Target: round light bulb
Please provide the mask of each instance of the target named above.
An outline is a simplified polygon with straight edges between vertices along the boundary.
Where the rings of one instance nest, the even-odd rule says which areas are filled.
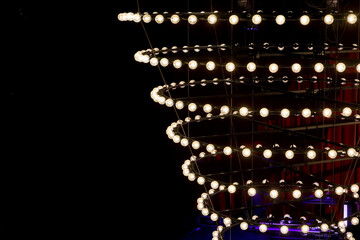
[[[278,25],[283,25],[284,24],[286,20],[285,16],[281,15],[277,15],[279,16],[276,16],[275,20]]]
[[[259,113],[261,113],[259,114],[263,117],[267,117],[269,114],[269,110],[266,108],[261,108]]]
[[[335,193],[335,194],[340,196],[341,195],[344,193],[344,189],[340,186],[338,186],[337,188],[336,186]]]
[[[151,15],[147,14],[144,14],[142,20],[144,21],[142,22],[149,23],[150,23],[152,18],[151,19]]]
[[[360,72],[360,65],[359,63],[356,67],[356,70],[359,74]]]
[[[355,157],[357,154],[356,150],[353,148],[349,148],[347,151],[347,155],[350,157]]]
[[[231,15],[229,18],[229,20],[230,24],[235,25],[239,22],[239,17],[236,15]]]
[[[328,153],[328,157],[331,159],[335,159],[337,156],[337,151],[332,149],[333,150],[329,150]]]
[[[198,65],[197,61],[193,60],[192,60],[188,63],[188,67],[193,70],[197,68],[198,66]]]
[[[221,114],[224,115],[228,114],[230,111],[229,107],[225,105],[221,107],[220,110]]]
[[[219,187],[219,183],[216,181],[212,181],[210,185],[212,189],[217,189]]]
[[[245,230],[244,231],[248,229],[248,223],[246,222],[242,222],[240,225],[241,230]]]
[[[314,193],[315,197],[318,198],[322,198],[324,193],[323,192],[321,189],[317,189]]]
[[[253,62],[249,62],[247,65],[247,70],[250,72],[254,72],[256,69],[256,64]]]
[[[304,15],[300,17],[300,23],[305,26],[306,24],[307,26],[310,22],[310,17],[308,15]]]
[[[188,23],[192,25],[196,24],[198,20],[196,16],[194,15],[190,15],[188,18]]]
[[[235,64],[231,62],[227,63],[225,67],[228,72],[233,72],[235,69]]]
[[[252,20],[253,24],[256,24],[257,25],[261,23],[262,19],[262,18],[259,14],[255,14],[254,16],[253,14]]]
[[[310,231],[310,227],[307,225],[302,225],[301,228],[301,232],[305,234],[306,234]]]
[[[307,108],[306,108],[302,110],[302,116],[305,118],[307,118],[311,116],[311,110]]]
[[[197,179],[197,183],[200,185],[204,185],[205,183],[205,178],[204,177],[200,177]]]
[[[214,151],[215,150],[215,146],[213,144],[209,144],[206,146],[206,150],[210,153]]]
[[[343,107],[342,114],[344,117],[348,117],[351,116],[352,112],[351,108],[347,107],[345,107],[344,109]]]
[[[217,16],[214,14],[212,14],[208,16],[207,20],[209,24],[215,24],[217,21]]]
[[[242,151],[242,155],[245,157],[249,157],[251,154],[251,150],[248,148],[244,148]]]
[[[352,13],[348,15],[347,18],[347,22],[350,24],[355,24],[357,21],[357,16],[354,14]]]
[[[192,148],[196,150],[200,148],[200,142],[196,141],[195,141],[193,142],[192,143]]]
[[[351,220],[351,224],[354,225],[358,225],[359,223],[359,218],[357,217],[353,217]]]
[[[242,116],[247,116],[249,112],[248,108],[244,107],[241,107],[239,111],[239,114]]]
[[[300,190],[297,189],[293,191],[292,195],[295,199],[299,199],[300,198],[302,194]]]
[[[234,185],[230,185],[228,188],[228,192],[231,193],[235,193],[236,191],[236,187]]]
[[[224,154],[228,156],[232,154],[232,148],[227,146],[227,148],[226,146],[223,150]]]
[[[268,159],[272,157],[272,151],[270,149],[266,149],[265,151],[264,149],[263,156]]]
[[[182,63],[181,60],[177,59],[173,61],[173,64],[174,68],[178,69],[182,67]]]
[[[281,234],[285,234],[284,235],[288,233],[289,232],[289,228],[286,226],[282,226],[280,229]]]
[[[212,213],[210,216],[210,219],[213,221],[217,221],[218,219],[218,215],[216,213]]]
[[[277,190],[271,190],[270,193],[270,197],[273,199],[277,198],[279,194]]]
[[[340,62],[341,63],[337,63],[336,66],[336,70],[341,73],[345,71],[346,69],[346,65],[344,63]]]
[[[310,159],[315,159],[316,157],[316,152],[313,150],[309,150],[306,155],[308,155],[306,156]]]
[[[322,113],[324,117],[329,118],[330,118],[332,114],[332,110],[330,108],[326,108],[324,109],[323,109]]]
[[[285,153],[285,157],[288,159],[293,159],[294,157],[294,151],[290,150],[287,150]]]
[[[359,185],[355,184],[353,184],[353,186],[352,184],[350,188],[351,192],[356,193],[359,191]]]
[[[291,67],[292,71],[295,73],[299,73],[301,70],[301,65],[298,63],[294,63]]]
[[[206,113],[210,113],[212,110],[212,106],[209,104],[205,104],[203,107],[203,111]]]
[[[176,24],[178,24],[180,22],[180,18],[179,15],[175,14],[173,15],[172,15],[170,19],[171,23]]]
[[[345,222],[343,221],[339,221],[337,225],[339,228],[345,228],[346,226]]]
[[[263,233],[265,233],[267,230],[267,226],[265,224],[261,224],[259,227],[259,231]]]
[[[273,63],[269,65],[269,71],[272,73],[276,73],[277,72],[279,68],[277,64],[275,63]]]
[[[280,115],[284,118],[288,118],[290,115],[290,110],[286,108],[285,108],[281,110]]]
[[[184,103],[182,101],[178,101],[175,103],[175,107],[179,110],[183,109],[184,107]]]
[[[213,61],[210,61],[206,63],[206,66],[207,70],[211,71],[214,70],[216,65],[215,64]]]
[[[248,194],[251,198],[252,197],[256,195],[256,189],[254,188],[249,188],[248,190]]]
[[[315,72],[319,73],[323,72],[324,68],[324,65],[321,63],[316,63],[314,66],[314,68]]]
[[[192,112],[195,112],[197,109],[197,105],[194,103],[190,103],[188,106],[188,110]]]
[[[324,18],[324,20],[325,24],[329,25],[333,23],[334,22],[334,18],[333,15],[329,14],[327,14]]]
[[[165,19],[163,15],[160,14],[155,17],[155,22],[159,24],[163,23]]]
[[[162,58],[160,61],[160,65],[163,67],[167,67],[169,64],[169,60],[166,58]]]
[[[329,230],[329,226],[325,223],[321,224],[320,228],[322,232],[327,232]]]

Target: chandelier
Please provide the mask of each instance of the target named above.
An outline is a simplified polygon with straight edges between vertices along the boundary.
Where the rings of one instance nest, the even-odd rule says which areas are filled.
[[[197,200],[197,208],[203,216],[207,216],[216,226],[209,239],[231,239],[231,232],[246,231],[283,237],[338,239],[355,240],[354,234],[348,229],[359,225],[360,210],[359,205],[360,171],[359,167],[360,147],[359,77],[360,73],[359,46],[360,36],[359,9],[348,9],[333,1],[321,9],[311,6],[305,11],[244,8],[235,10],[233,3],[228,11],[174,12],[152,12],[120,13],[117,19],[141,24],[146,32],[147,25],[157,29],[161,25],[186,29],[196,28],[205,40],[209,29],[215,30],[215,34],[224,34],[225,43],[217,41],[199,45],[190,45],[189,41],[181,46],[153,46],[149,37],[150,49],[140,50],[133,55],[136,61],[158,68],[163,84],[154,88],[150,94],[153,101],[175,111],[177,119],[166,128],[167,137],[190,155],[182,165],[182,173],[189,181],[199,184],[205,190]],[[188,78],[177,82],[167,81],[164,71],[186,71]],[[306,35],[299,41],[294,35]]]

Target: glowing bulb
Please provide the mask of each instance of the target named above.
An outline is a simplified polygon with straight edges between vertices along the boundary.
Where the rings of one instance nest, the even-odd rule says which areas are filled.
[[[207,208],[203,208],[201,211],[202,215],[204,216],[208,216],[209,212],[209,211]]]
[[[236,15],[231,15],[229,18],[229,20],[230,24],[235,25],[239,22],[239,17]]]
[[[206,150],[210,153],[214,151],[215,150],[215,146],[213,144],[209,144],[206,146]]]
[[[355,217],[354,216],[351,220],[351,224],[354,225],[358,225],[359,223],[359,218]]]
[[[160,14],[155,17],[155,22],[159,24],[163,23],[164,21],[165,20],[163,15]]]
[[[267,230],[267,226],[265,224],[261,224],[259,227],[259,231],[263,233],[265,233]]]
[[[190,103],[188,106],[188,110],[192,112],[195,112],[197,109],[197,105],[194,103]]]
[[[157,58],[155,57],[154,57],[150,59],[150,65],[155,66],[157,66],[159,62]]]
[[[257,24],[257,25],[261,23],[262,19],[262,18],[259,14],[255,14],[254,16],[253,14],[252,20],[253,24]]]
[[[214,14],[212,14],[208,16],[207,20],[209,24],[215,24],[217,21],[217,16]]]
[[[335,191],[336,195],[340,195],[339,196],[343,194],[344,193],[344,189],[340,186],[336,187]]]
[[[280,232],[285,235],[286,234],[289,232],[289,228],[287,226],[283,226],[280,228]]]
[[[310,230],[310,229],[308,225],[302,225],[301,230],[302,233],[307,234]]]
[[[193,143],[192,141],[192,148],[196,150],[200,148],[200,143],[198,141],[194,141]]]
[[[184,107],[184,103],[182,101],[178,101],[175,103],[175,107],[179,110],[183,109]]]
[[[300,190],[297,189],[293,191],[292,195],[295,199],[299,199],[300,198],[302,194]]]
[[[341,228],[345,228],[346,226],[345,222],[343,221],[339,221],[338,223],[338,227]]]
[[[316,152],[313,150],[309,150],[307,153],[307,157],[310,159],[315,159],[316,155]]]
[[[216,213],[212,213],[210,216],[210,219],[213,221],[217,221],[218,219],[218,215]]]
[[[182,140],[181,138],[180,144],[184,147],[188,146],[189,142],[189,140],[185,138],[183,138]]]
[[[169,64],[169,60],[166,58],[162,58],[160,61],[160,65],[163,67],[167,67]]]
[[[294,151],[290,150],[287,150],[285,153],[285,157],[288,159],[290,159],[294,158]]]
[[[229,107],[225,105],[221,107],[220,110],[221,114],[224,115],[228,114],[230,111]]]
[[[300,23],[303,25],[308,25],[310,23],[310,19],[308,15],[304,15],[300,17]]]
[[[197,183],[200,185],[204,185],[205,183],[205,178],[204,177],[200,177],[197,179]]]
[[[324,68],[324,65],[321,63],[316,63],[314,66],[314,70],[318,73],[319,73],[323,72]]]
[[[143,21],[143,22],[147,23],[151,22],[151,18],[152,20],[151,15],[147,14],[144,14],[142,19]]]
[[[356,70],[359,74],[360,72],[360,65],[359,63],[356,67]]]
[[[247,65],[247,70],[250,72],[254,72],[256,69],[256,64],[253,62],[249,62]]]
[[[357,16],[354,14],[352,13],[348,15],[347,18],[347,22],[350,24],[355,24],[357,21]]]
[[[264,108],[260,109],[260,115],[263,117],[267,117],[269,114],[269,110],[267,108]]]
[[[333,15],[329,14],[327,14],[324,18],[324,22],[328,25],[332,24],[334,22],[334,18]]]
[[[329,230],[329,226],[325,223],[321,224],[320,228],[322,232],[327,232]]]
[[[236,187],[234,185],[230,185],[228,188],[228,192],[231,193],[235,193],[236,191]]]
[[[277,15],[279,16],[276,16],[275,20],[278,25],[283,25],[284,24],[286,20],[285,16],[281,15]]]
[[[235,64],[231,62],[227,63],[225,67],[228,72],[233,72],[235,69]]]
[[[346,69],[346,65],[344,63],[340,62],[341,63],[336,64],[336,70],[341,73],[345,71]]]
[[[196,16],[194,15],[190,15],[188,18],[188,23],[192,25],[196,24],[198,20]]]
[[[343,109],[341,114],[345,117],[347,117],[351,116],[352,112],[351,108],[347,107],[346,107],[344,108]]]
[[[209,104],[205,104],[203,107],[203,111],[206,113],[210,113],[212,110],[212,106]]]
[[[269,71],[272,73],[276,73],[277,72],[279,68],[277,64],[275,63],[273,63],[269,65]]]
[[[320,198],[324,197],[323,196],[323,191],[321,189],[317,189],[314,193],[315,197]]]
[[[193,60],[191,60],[188,64],[189,68],[193,70],[197,68],[198,66],[198,65],[197,61]]]
[[[177,59],[173,61],[173,64],[174,68],[178,69],[182,67],[182,63],[181,60]]]
[[[270,149],[266,149],[265,151],[264,149],[263,156],[268,159],[272,157],[272,151]]]
[[[323,109],[322,113],[324,117],[329,118],[330,118],[332,114],[332,110],[330,108],[326,108],[324,109]]]
[[[307,108],[306,108],[302,110],[302,116],[305,118],[307,118],[311,116],[311,110]]]
[[[353,148],[349,148],[347,151],[347,155],[350,157],[355,157],[357,154],[356,150]]]
[[[224,148],[223,151],[225,155],[229,155],[228,156],[232,154],[232,148],[227,146],[227,147]]]
[[[219,187],[219,183],[216,181],[212,181],[210,185],[212,189],[217,189]]]
[[[273,199],[277,198],[279,194],[277,190],[271,190],[270,193],[270,197]]]
[[[245,157],[249,157],[251,154],[251,150],[248,148],[244,148],[242,151],[242,155]]]
[[[241,107],[239,111],[239,114],[242,116],[247,116],[249,112],[248,108],[244,107]]]
[[[248,194],[251,198],[252,197],[256,195],[256,189],[254,188],[249,188],[248,190]]]
[[[244,231],[248,229],[248,223],[246,222],[242,222],[240,225],[241,230],[245,230]]]
[[[175,15],[172,15],[170,19],[171,23],[176,24],[178,24],[180,22],[180,18],[177,14],[173,14]]]
[[[207,70],[211,71],[214,70],[216,65],[215,64],[213,61],[210,61],[206,63],[206,66]]]
[[[288,118],[290,115],[290,110],[286,108],[285,108],[281,110],[280,115],[284,118]]]
[[[359,191],[359,185],[355,184],[353,184],[353,186],[352,184],[350,188],[351,192],[356,193]]]
[[[335,159],[337,156],[337,151],[332,149],[333,150],[329,150],[328,153],[328,157],[332,159]]]
[[[301,70],[301,65],[297,63],[293,64],[291,68],[294,73],[299,73]]]

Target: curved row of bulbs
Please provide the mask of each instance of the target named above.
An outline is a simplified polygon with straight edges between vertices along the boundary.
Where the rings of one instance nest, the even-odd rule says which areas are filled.
[[[142,21],[145,23],[149,23],[154,20],[157,24],[161,24],[168,20],[173,24],[178,24],[181,20],[186,19],[190,25],[194,25],[205,18],[207,22],[212,25],[217,23],[219,19],[218,12],[211,13],[204,17],[205,11],[199,14],[195,13],[169,14],[168,13],[162,14],[155,13],[151,14],[147,13],[139,14],[141,13],[135,13],[130,12],[126,13],[122,13],[118,14],[118,21],[132,21],[138,23]],[[260,13],[256,13],[249,18],[243,18],[236,14],[231,14],[227,19],[219,18],[222,20],[226,20],[232,25],[237,25],[240,21],[246,22],[251,21],[253,24],[258,25],[264,20]],[[345,18],[348,24],[355,24],[358,20],[358,16],[350,11]],[[335,17],[330,13],[322,17],[323,21],[326,25],[330,25],[334,23]],[[309,15],[304,14],[298,19],[300,24],[304,26],[309,25],[311,19]],[[280,14],[273,17],[277,25],[284,25],[287,19],[284,15]],[[181,17],[186,14],[186,17]],[[266,20],[270,19],[267,16]],[[219,15],[224,15],[223,13]]]

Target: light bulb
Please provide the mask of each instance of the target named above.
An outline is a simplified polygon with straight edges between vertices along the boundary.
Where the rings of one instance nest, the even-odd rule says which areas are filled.
[[[160,14],[155,17],[155,22],[159,24],[163,23],[164,21],[165,20],[163,15]]]
[[[180,17],[176,14],[175,14],[171,16],[170,21],[174,24],[178,24],[180,21]]]
[[[233,72],[235,69],[235,64],[231,62],[227,63],[225,67],[228,72]]]
[[[306,156],[310,159],[315,159],[316,155],[316,152],[313,150],[309,150],[306,155],[308,155]]]
[[[351,116],[352,112],[351,108],[347,107],[346,107],[344,108],[343,109],[341,114],[345,117],[347,117]]]
[[[206,146],[206,150],[210,153],[215,150],[215,146],[213,144],[209,144]]]
[[[198,65],[197,61],[193,60],[192,60],[188,63],[188,67],[193,70],[197,68],[198,66]]]
[[[210,219],[213,221],[217,221],[218,219],[218,215],[216,213],[212,213],[210,216]]]
[[[196,177],[194,173],[190,173],[188,176],[189,181],[193,181],[197,178]]]
[[[266,108],[261,108],[259,113],[261,113],[259,114],[263,117],[267,117],[269,114],[269,110]]]
[[[256,195],[256,189],[254,188],[249,188],[248,190],[248,194],[251,198],[252,197]]]
[[[308,25],[310,23],[310,19],[308,15],[304,15],[300,17],[300,23],[303,25]]]
[[[207,208],[203,208],[201,211],[202,215],[204,216],[208,216],[209,212],[209,211]]]
[[[279,194],[277,190],[271,190],[270,193],[270,197],[273,199],[277,198]]]
[[[283,226],[280,228],[280,232],[285,235],[286,234],[289,232],[289,228],[287,226]]]
[[[329,230],[329,226],[325,223],[321,224],[320,228],[322,232],[327,232]]]
[[[272,151],[270,149],[266,149],[265,151],[264,149],[263,156],[268,159],[272,157]]]
[[[196,150],[200,148],[200,142],[196,141],[193,141],[192,144],[192,148]]]
[[[353,236],[353,233],[351,232],[347,232],[346,234],[346,238],[350,240]]]
[[[248,108],[244,107],[241,107],[239,111],[239,114],[242,116],[247,116],[249,112]]]
[[[192,112],[195,112],[197,109],[197,105],[194,103],[190,103],[188,106],[188,110]]]
[[[188,146],[189,142],[189,140],[185,138],[183,138],[182,140],[181,138],[180,144],[184,147]]]
[[[166,58],[162,58],[160,61],[160,65],[163,67],[167,67],[169,64],[169,60]]]
[[[336,186],[335,193],[335,194],[340,196],[341,195],[344,193],[344,189],[340,186],[338,186],[337,188]]]
[[[285,108],[281,110],[280,115],[284,118],[288,118],[290,115],[290,110],[286,108]]]
[[[356,193],[359,191],[359,185],[355,184],[353,184],[353,186],[352,184],[350,188],[351,192]]]
[[[295,199],[299,199],[300,198],[302,194],[300,190],[297,189],[293,191],[292,195]]]
[[[347,22],[350,24],[355,24],[357,21],[357,16],[355,14],[351,13],[347,16]]]
[[[259,231],[263,233],[265,233],[267,230],[267,226],[265,224],[261,224],[259,227]]]
[[[357,154],[356,150],[353,148],[349,148],[347,151],[347,155],[350,157],[355,157]]]
[[[249,157],[251,154],[251,150],[248,148],[244,148],[242,151],[242,155],[245,157]]]
[[[212,106],[209,104],[205,104],[203,107],[203,111],[206,113],[210,113],[212,110]]]
[[[212,189],[217,189],[219,187],[219,183],[218,182],[214,180],[215,181],[212,181],[210,185]]]
[[[343,221],[339,221],[337,225],[339,228],[345,228],[346,226],[345,222]]]
[[[200,185],[204,185],[205,181],[205,178],[204,177],[200,177],[197,179],[197,183]]]
[[[173,61],[173,64],[174,68],[178,69],[182,67],[182,63],[181,60],[177,59]]]
[[[221,114],[225,115],[229,113],[230,111],[229,107],[225,105],[221,107],[220,110]]]
[[[143,21],[143,22],[147,23],[151,22],[151,18],[152,20],[151,15],[147,14],[144,14],[142,19]]]
[[[253,14],[252,20],[253,24],[257,24],[257,25],[261,23],[262,19],[262,18],[259,14],[255,14],[254,16]]]
[[[305,234],[307,234],[310,230],[309,226],[307,225],[302,225],[301,228],[301,232]]]
[[[324,20],[325,24],[329,25],[333,23],[334,22],[334,18],[333,15],[329,14],[327,14],[324,18]]]
[[[314,193],[315,197],[320,198],[322,198],[324,193],[323,192],[321,189],[317,189]]]
[[[228,192],[231,193],[235,193],[236,191],[236,187],[234,185],[230,185],[228,188]]]
[[[359,74],[360,72],[360,65],[359,63],[356,67],[356,70]]]
[[[285,16],[281,15],[277,15],[279,16],[276,16],[275,20],[278,25],[283,25],[284,24],[286,20]]]
[[[290,159],[294,158],[294,151],[290,150],[287,150],[285,153],[285,157],[288,159]]]
[[[250,72],[254,72],[256,69],[256,64],[253,62],[249,62],[247,65],[247,70]]]
[[[273,63],[269,65],[269,71],[272,73],[276,73],[277,72],[279,68],[277,64],[275,63]]]
[[[194,15],[190,15],[188,18],[188,23],[192,25],[196,24],[198,20],[196,16]]]
[[[299,73],[301,70],[301,65],[298,63],[294,63],[291,67],[292,71],[295,73]]]
[[[336,70],[341,73],[345,71],[346,69],[346,65],[344,63],[340,62],[341,63],[337,63],[336,66]]]
[[[229,18],[229,20],[230,24],[235,25],[239,22],[239,17],[236,15],[231,15]]]
[[[240,225],[241,230],[247,230],[248,228],[248,223],[246,222],[242,222]]]
[[[359,218],[357,217],[353,217],[351,220],[351,224],[354,225],[358,225],[359,223]]]
[[[183,109],[184,107],[184,103],[182,101],[178,101],[175,103],[175,107],[179,110]]]
[[[155,57],[154,57],[150,59],[150,65],[155,66],[157,66],[159,62],[157,58]]]
[[[323,109],[322,113],[324,117],[329,118],[330,118],[332,114],[332,110],[330,108],[326,108],[324,109]]]
[[[328,157],[331,159],[335,159],[337,156],[337,151],[332,149],[333,150],[329,150],[328,153]]]
[[[228,156],[232,154],[232,148],[227,146],[227,148],[226,146],[223,150],[224,154]]]
[[[319,73],[323,72],[324,68],[324,65],[321,63],[316,63],[314,66],[314,70],[318,73]]]
[[[207,70],[211,71],[214,70],[216,65],[215,64],[213,61],[210,61],[206,63],[206,66]]]
[[[208,16],[207,20],[209,24],[215,24],[217,21],[217,16],[214,14],[212,14]]]
[[[306,108],[302,110],[302,116],[305,118],[307,118],[311,116],[311,110],[307,108]]]

